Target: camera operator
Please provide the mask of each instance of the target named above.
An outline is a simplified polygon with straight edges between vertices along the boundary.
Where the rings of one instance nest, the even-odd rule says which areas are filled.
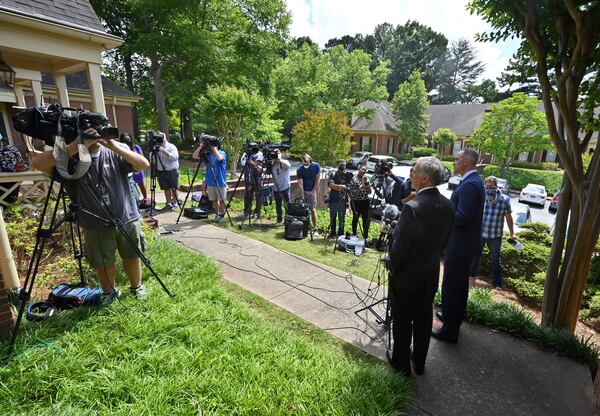
[[[262,162],[264,162],[264,157],[262,152],[256,147],[252,147],[245,150],[240,162],[243,168],[245,188],[244,193],[244,211],[240,218],[242,221],[251,215],[253,198],[256,200],[256,206],[254,212],[254,218],[256,219],[260,218],[260,211],[262,204],[262,199],[260,196],[260,192],[262,184]]]
[[[193,154],[193,159],[199,159],[202,157],[207,166],[205,180],[209,200],[212,202],[215,213],[215,222],[219,223],[224,220],[225,210],[225,205],[224,201],[227,193],[226,164],[227,160],[226,153],[220,149],[220,144],[218,141],[213,143],[202,140],[202,136],[200,136],[200,145]]]
[[[353,214],[352,223],[352,234],[357,236],[357,226],[359,221],[359,217],[362,218],[363,238],[368,239],[369,223],[369,196],[372,191],[372,189],[366,176],[366,166],[360,164],[357,174],[353,177],[349,186],[350,194],[350,203]]]
[[[28,170],[19,151],[12,145],[8,142],[8,137],[4,137],[2,133],[0,133],[0,172],[22,172]],[[18,197],[20,187],[18,186],[11,193],[4,198],[6,202],[12,203],[16,201]],[[15,183],[4,183],[4,187],[8,189],[12,187]]]
[[[176,146],[169,142],[165,133],[156,132],[156,135],[161,134],[163,139],[159,147],[157,156],[158,160],[157,169],[157,178],[160,188],[165,191],[166,204],[164,209],[168,210],[179,205],[178,197],[177,193],[179,173],[178,171],[179,165],[179,155]]]
[[[345,217],[347,205],[347,192],[348,184],[345,175],[346,162],[342,159],[340,159],[337,164],[338,169],[335,173],[330,173],[328,181],[328,186],[330,190],[330,200],[329,204],[330,214],[330,231],[327,238],[336,238],[336,237],[344,234],[345,222]],[[338,227],[336,232],[336,220],[339,219]]]
[[[277,158],[273,160],[272,174],[275,185],[274,194],[275,199],[277,220],[276,223],[280,225],[283,221],[282,199],[286,204],[290,202],[290,171],[291,165],[289,161],[281,158],[281,150],[276,148]]]
[[[412,177],[414,168],[411,168],[410,173],[410,177],[404,181],[392,173],[391,169],[387,170],[386,175],[392,179],[394,183],[392,190],[391,196],[387,202],[397,206],[400,208],[405,204],[416,197],[416,192],[412,185]]]
[[[95,194],[102,200],[103,206],[110,209],[123,225],[125,231],[141,252],[145,250],[145,239],[141,228],[140,217],[136,202],[130,193],[128,173],[147,169],[150,165],[146,158],[114,140],[101,138],[95,130],[90,128],[84,131],[84,142],[88,149],[91,157],[91,166],[83,176],[74,180],[65,180],[65,187],[72,200],[83,208],[77,215],[77,220],[82,229],[85,239],[86,255],[90,264],[94,269],[104,293],[101,305],[107,306],[120,296],[121,292],[115,287],[115,252],[117,248],[122,259],[123,268],[130,284],[130,293],[137,298],[144,298],[146,294],[141,281],[142,275],[141,262],[136,251],[131,247],[121,233],[110,224],[100,219],[107,217]],[[55,168],[55,159],[52,150],[40,154],[32,160],[31,166],[35,169],[51,173]],[[79,161],[78,139],[72,141],[67,147],[70,165],[75,165]],[[95,191],[89,187],[96,187]]]
[[[317,192],[320,180],[320,165],[316,162],[312,162],[310,155],[304,154],[301,158],[302,165],[297,169],[298,190],[300,194],[309,207],[313,224],[313,228],[316,233],[317,230],[317,213],[316,209],[317,199]]]
[[[142,196],[142,200],[137,202],[140,208],[145,208],[147,201],[147,191],[145,185],[144,171],[132,172],[132,178],[133,182],[138,186],[141,192]],[[122,132],[119,138],[119,141],[126,144],[129,148],[131,150],[143,156],[143,151],[139,144],[134,144],[132,139],[128,132]]]

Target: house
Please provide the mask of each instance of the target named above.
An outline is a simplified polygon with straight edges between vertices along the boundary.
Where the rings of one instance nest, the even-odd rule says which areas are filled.
[[[0,132],[19,148],[32,150],[31,139],[20,134],[12,127],[12,106],[40,105],[58,100],[63,106],[81,107],[106,114],[115,125],[131,129],[131,104],[140,99],[129,92],[118,87],[101,76],[102,52],[120,46],[123,40],[115,36],[107,34],[88,0],[54,0],[50,2],[41,0],[0,0]],[[4,268],[0,272],[0,333],[5,333],[12,327],[14,320],[6,293],[10,276],[3,280]]]
[[[101,75],[102,52],[123,44],[121,39],[106,32],[88,0],[53,0],[50,4],[42,0],[0,0],[0,72],[4,67],[13,71],[11,83],[3,83],[0,78],[0,130],[20,151],[32,150],[32,142],[12,127],[12,106],[37,106],[51,103],[105,113],[113,125],[125,131],[133,131],[132,105],[141,99],[125,89],[116,85]]]
[[[368,100],[360,104],[363,108],[371,111],[372,118],[354,116],[351,122],[352,136],[352,144],[351,151],[369,151],[376,154],[395,154],[407,152],[408,147],[398,136],[396,129],[397,124],[392,112],[390,103],[386,101],[377,102]],[[443,155],[453,155],[466,146],[469,138],[480,125],[485,112],[490,110],[493,104],[470,104],[430,105],[428,111],[430,118],[426,134],[430,137],[434,132],[441,128],[449,128],[457,134],[457,141],[443,149]],[[552,162],[557,161],[557,154],[541,150],[533,152],[525,152],[518,155],[516,159],[533,162],[540,162],[545,161]],[[593,152],[597,143],[598,133],[596,133],[588,146],[588,152]],[[540,101],[538,111],[544,111],[543,105]],[[488,162],[492,158],[488,155]]]

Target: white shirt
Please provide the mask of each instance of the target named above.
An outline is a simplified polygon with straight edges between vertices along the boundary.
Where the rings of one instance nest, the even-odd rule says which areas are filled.
[[[158,155],[157,171],[169,171],[174,170],[179,168],[179,164],[178,160],[179,158],[178,151],[175,145],[171,143],[167,142],[164,146],[165,153],[159,150]]]
[[[477,173],[477,169],[473,169],[468,171],[462,176],[461,181],[462,181],[467,178],[470,174],[475,173]]]

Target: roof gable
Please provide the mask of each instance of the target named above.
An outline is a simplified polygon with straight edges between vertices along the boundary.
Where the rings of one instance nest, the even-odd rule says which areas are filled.
[[[94,10],[88,0],[0,0],[0,10],[4,10],[26,16],[32,18],[57,24],[68,27],[79,29],[105,33],[104,28]]]
[[[68,74],[66,76],[67,89],[79,90],[84,91],[89,91],[89,83],[85,71],[79,71],[79,72]],[[104,94],[113,95],[121,97],[137,97],[136,95],[127,89],[118,85],[111,80],[104,76],[102,76],[102,86]],[[46,73],[42,73],[42,84],[46,86],[55,86],[55,82],[52,74]]]

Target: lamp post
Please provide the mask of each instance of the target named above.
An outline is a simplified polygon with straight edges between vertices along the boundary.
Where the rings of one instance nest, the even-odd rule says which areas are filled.
[[[13,85],[15,81],[16,72],[8,65],[5,63],[1,55],[0,56],[0,84],[2,84]]]

